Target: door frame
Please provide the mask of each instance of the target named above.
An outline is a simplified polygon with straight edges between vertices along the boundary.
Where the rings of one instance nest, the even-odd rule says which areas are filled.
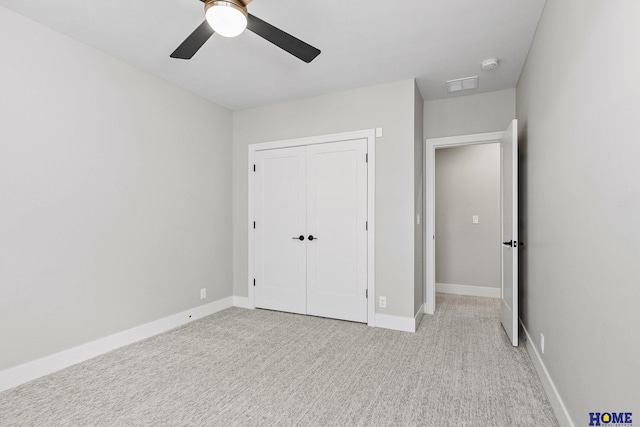
[[[368,293],[367,310],[368,326],[375,326],[375,185],[375,150],[376,128],[364,130],[284,140],[252,144],[248,145],[248,220],[247,224],[248,236],[248,295],[250,308],[255,308],[255,299],[253,282],[254,278],[254,235],[253,231],[254,211],[253,201],[254,181],[254,161],[255,153],[259,151],[300,146],[338,142],[349,140],[366,139],[368,160],[367,175],[367,213],[368,223],[367,246],[367,285]]]
[[[425,314],[435,314],[436,305],[435,304],[436,293],[435,278],[435,244],[435,150],[441,148],[457,147],[493,143],[499,143],[504,135],[504,131],[494,132],[426,139],[425,144],[425,166],[426,210],[426,224],[427,228],[425,237],[426,241],[425,285]]]

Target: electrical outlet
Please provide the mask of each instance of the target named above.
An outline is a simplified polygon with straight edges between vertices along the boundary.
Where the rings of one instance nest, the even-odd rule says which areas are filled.
[[[200,299],[205,299],[206,297],[206,288],[201,288],[200,291]]]
[[[477,215],[473,215],[472,218],[472,224],[479,224],[479,216]]]
[[[540,345],[542,354],[544,354],[545,350],[545,338],[543,334],[541,332],[540,337],[541,337],[540,341]]]
[[[386,308],[386,296],[380,296],[379,299],[379,307],[382,308]]]

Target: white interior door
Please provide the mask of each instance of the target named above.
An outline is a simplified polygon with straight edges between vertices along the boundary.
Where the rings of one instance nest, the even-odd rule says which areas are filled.
[[[306,146],[256,152],[255,156],[256,174],[254,193],[255,225],[255,249],[254,256],[256,280],[254,294],[255,307],[305,314],[306,310],[306,153]]]
[[[259,151],[255,153],[254,198],[255,229],[254,234],[254,272],[255,276],[254,299],[256,307],[361,322],[368,322],[367,286],[368,262],[367,220],[368,208],[367,139],[355,139],[344,141]]]
[[[367,140],[357,140],[315,145],[307,147],[307,228],[308,232],[307,247],[307,314],[367,323],[367,164],[366,160]]]
[[[501,322],[513,346],[518,346],[518,247],[519,243],[518,236],[518,154],[517,131],[517,120],[513,120],[505,132],[501,142],[501,198],[502,252],[502,279]]]

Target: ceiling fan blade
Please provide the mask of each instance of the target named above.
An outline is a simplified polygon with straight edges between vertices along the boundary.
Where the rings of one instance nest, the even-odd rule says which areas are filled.
[[[173,58],[184,59],[191,59],[202,46],[214,33],[214,31],[206,20],[196,28],[169,57]]]
[[[307,63],[316,58],[322,51],[302,41],[253,15],[248,14],[248,21],[247,28],[258,35]]]

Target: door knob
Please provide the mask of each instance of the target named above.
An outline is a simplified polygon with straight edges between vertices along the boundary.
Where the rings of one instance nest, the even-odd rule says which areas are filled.
[[[313,241],[314,239],[317,240],[317,237],[312,236],[314,235],[309,235],[308,238],[308,240]]]
[[[300,237],[292,237],[292,239],[303,241],[304,240],[304,236],[302,235],[298,236]]]

